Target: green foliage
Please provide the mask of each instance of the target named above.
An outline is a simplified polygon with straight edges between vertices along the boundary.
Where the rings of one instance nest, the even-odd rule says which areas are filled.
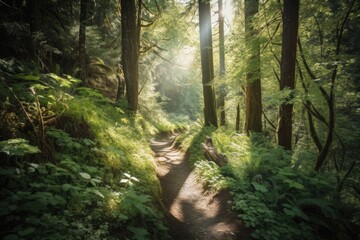
[[[28,145],[29,141],[25,139],[16,138],[18,139],[11,139],[4,141],[0,141],[0,152],[3,152],[11,156],[23,156],[28,153],[28,154],[32,154],[39,153],[40,151],[37,146]]]
[[[242,134],[233,133],[225,129],[219,129],[215,131],[208,129],[203,129],[192,132],[193,141],[190,147],[190,155],[195,164],[198,175],[212,188],[218,189],[227,188],[231,191],[233,198],[233,207],[238,213],[239,218],[244,222],[246,226],[252,229],[252,236],[256,239],[275,239],[350,239],[354,233],[351,227],[351,217],[343,212],[349,207],[336,199],[336,177],[329,173],[316,173],[311,170],[312,166],[307,165],[314,155],[293,155],[271,143],[261,135],[254,134],[249,137]],[[214,163],[203,160],[203,156],[196,152],[201,151],[200,147],[206,135],[211,136],[216,148],[220,149],[222,153],[226,154],[229,160],[229,164],[219,169]]]
[[[308,169],[299,170],[299,168],[289,167],[289,158],[288,153],[276,148],[258,136],[253,136],[248,139],[244,138],[240,144],[248,147],[247,154],[239,155],[235,158],[231,158],[230,174],[241,172],[243,173],[234,175],[230,179],[229,189],[234,193],[234,206],[247,226],[254,228],[253,237],[260,239],[313,239],[326,238],[333,235],[347,239],[351,237],[351,232],[346,231],[349,221],[340,213],[344,206],[332,199],[335,195],[335,178],[328,174],[316,174]],[[237,150],[233,148],[236,152],[243,151],[244,148]],[[240,162],[233,165],[234,161]]]
[[[54,74],[26,74],[14,71],[13,75],[9,73],[1,84],[6,84],[4,101],[0,109],[6,108],[18,117],[13,119],[16,129],[13,133],[14,137],[0,142],[0,149],[12,161],[3,161],[0,170],[1,191],[0,216],[4,221],[2,228],[7,231],[1,233],[1,237],[7,239],[85,239],[167,239],[167,230],[163,222],[163,216],[159,210],[160,188],[156,175],[152,154],[148,142],[151,135],[159,130],[148,121],[145,115],[129,116],[124,102],[120,102],[116,105],[94,90],[87,88],[74,88],[78,81],[69,76],[60,77]],[[165,120],[157,126],[163,126],[165,130],[173,129],[173,125]],[[36,128],[29,127],[29,121],[25,114],[32,120]],[[38,142],[40,146],[33,146],[28,143]],[[43,142],[36,136],[44,136]],[[24,131],[24,126],[28,128],[29,133]],[[42,125],[39,116],[44,117]],[[44,122],[49,119],[57,119],[52,121]],[[77,92],[72,96],[70,92]],[[24,107],[13,108],[20,105]],[[161,114],[155,116],[161,118]]]
[[[201,160],[195,163],[195,168],[196,172],[200,177],[208,186],[215,189],[215,190],[219,190],[225,188],[226,186],[226,182],[225,178],[221,175],[221,172],[219,168],[214,162],[210,162],[205,160]]]

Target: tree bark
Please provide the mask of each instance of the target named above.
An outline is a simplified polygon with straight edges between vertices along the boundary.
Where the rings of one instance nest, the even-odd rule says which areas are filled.
[[[224,78],[225,74],[225,46],[224,41],[225,43],[224,30],[224,19],[223,6],[223,2],[222,0],[218,0],[218,4],[219,26],[219,66],[220,64],[219,75],[220,79]],[[226,90],[225,84],[222,83],[219,88],[219,98],[218,102],[219,106],[218,108],[220,112],[220,126],[225,126],[226,124],[225,104]]]
[[[81,0],[80,3],[80,15],[79,36],[79,53],[80,73],[80,78],[85,86],[87,85],[86,75],[87,71],[86,58],[86,28],[87,12],[88,0]]]
[[[236,132],[240,132],[240,103],[238,103],[236,109],[236,117],[235,126],[235,130]]]
[[[27,0],[25,9],[24,14],[24,19],[29,25],[30,34],[30,38],[28,42],[28,48],[30,56],[32,59],[36,59],[38,54],[38,44],[35,42],[33,36],[37,33],[35,32],[41,31],[40,24],[41,18],[40,20],[41,15],[41,11],[40,10],[42,2],[41,0]]]
[[[213,82],[214,80],[213,53],[212,44],[211,14],[210,9],[210,4],[209,0],[198,0],[199,8],[199,17],[200,39],[201,58],[202,78],[203,87],[204,105],[204,111],[205,125],[208,126],[212,125],[218,127],[216,104],[215,94]]]
[[[124,75],[126,86],[127,99],[129,107],[132,112],[136,114],[138,107],[138,100],[139,78],[138,66],[139,62],[140,35],[139,8],[141,11],[141,1],[137,7],[136,0],[121,0],[121,9],[122,45],[122,62]]]
[[[283,23],[282,46],[281,68],[280,85],[280,90],[289,89],[293,91],[295,87],[295,73],[296,51],[297,38],[298,34],[299,4],[299,0],[284,0]],[[292,149],[292,122],[293,104],[291,101],[293,98],[293,92],[286,98],[285,102],[280,105],[279,112],[279,122],[277,131],[278,145],[283,146],[285,149],[290,150]]]
[[[245,0],[245,40],[246,48],[250,50],[249,56],[247,61],[246,72],[245,100],[245,116],[244,131],[248,134],[251,132],[262,132],[262,102],[261,91],[260,68],[260,44],[257,35],[256,31],[253,26],[252,22],[254,17],[258,11],[259,4],[259,0]]]

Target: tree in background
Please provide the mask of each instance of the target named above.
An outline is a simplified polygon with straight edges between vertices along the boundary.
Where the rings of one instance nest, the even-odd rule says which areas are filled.
[[[224,22],[223,0],[218,0],[218,4],[219,28],[219,74],[220,81],[225,75],[225,49]],[[219,104],[218,108],[220,112],[220,125],[225,127],[226,121],[225,106],[226,88],[225,84],[222,83],[219,88],[218,103]]]
[[[261,91],[260,68],[260,44],[258,39],[256,30],[253,25],[253,19],[258,11],[259,5],[259,0],[245,0],[245,42],[246,48],[250,51],[247,59],[246,68],[245,98],[245,119],[244,130],[248,135],[250,131],[251,132],[262,132],[262,122],[261,118],[262,114],[262,102]]]
[[[87,85],[86,76],[87,71],[86,70],[86,28],[87,14],[88,0],[81,0],[80,3],[80,14],[79,35],[79,53],[80,73],[80,78],[83,82],[84,85]]]
[[[198,0],[199,10],[199,18],[200,40],[201,61],[202,77],[203,88],[204,104],[204,109],[205,125],[207,126],[212,125],[218,127],[215,95],[213,83],[214,79],[213,54],[212,43],[211,15],[210,6],[210,1],[206,0]]]
[[[138,109],[138,100],[139,78],[139,70],[138,72],[140,42],[141,16],[140,17],[142,1],[130,0],[121,0],[121,22],[122,32],[121,36],[122,44],[122,52],[121,56],[124,75],[126,85],[126,89],[127,99],[129,106],[130,110],[134,113],[136,113]]]
[[[299,11],[299,0],[284,0],[283,21],[282,48],[280,73],[281,71],[280,80],[280,90],[290,89],[291,90],[290,94],[286,97],[285,101],[280,105],[279,112],[279,121],[277,131],[277,138],[278,144],[288,150],[292,150],[292,127],[293,105],[292,101],[293,97],[293,91],[295,87],[295,73],[296,53],[296,49],[298,33]]]

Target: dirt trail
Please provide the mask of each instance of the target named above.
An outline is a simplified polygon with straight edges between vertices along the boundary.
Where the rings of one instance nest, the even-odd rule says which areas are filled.
[[[190,168],[186,159],[185,153],[173,145],[175,136],[169,137],[158,137],[151,141],[151,145],[152,149],[155,153],[157,164],[157,174],[160,180],[163,192],[163,202],[169,212],[168,216],[168,220],[171,236],[173,240],[223,240],[248,239],[248,234],[240,230],[241,224],[230,210],[231,204],[229,196],[226,192],[221,192],[217,194],[205,192],[195,176],[195,174]]]

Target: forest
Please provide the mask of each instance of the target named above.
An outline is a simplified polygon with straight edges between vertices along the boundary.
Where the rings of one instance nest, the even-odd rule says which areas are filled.
[[[34,239],[185,240],[244,240],[248,239],[281,240],[311,239],[360,240],[360,0],[69,0],[0,0],[0,240]]]

